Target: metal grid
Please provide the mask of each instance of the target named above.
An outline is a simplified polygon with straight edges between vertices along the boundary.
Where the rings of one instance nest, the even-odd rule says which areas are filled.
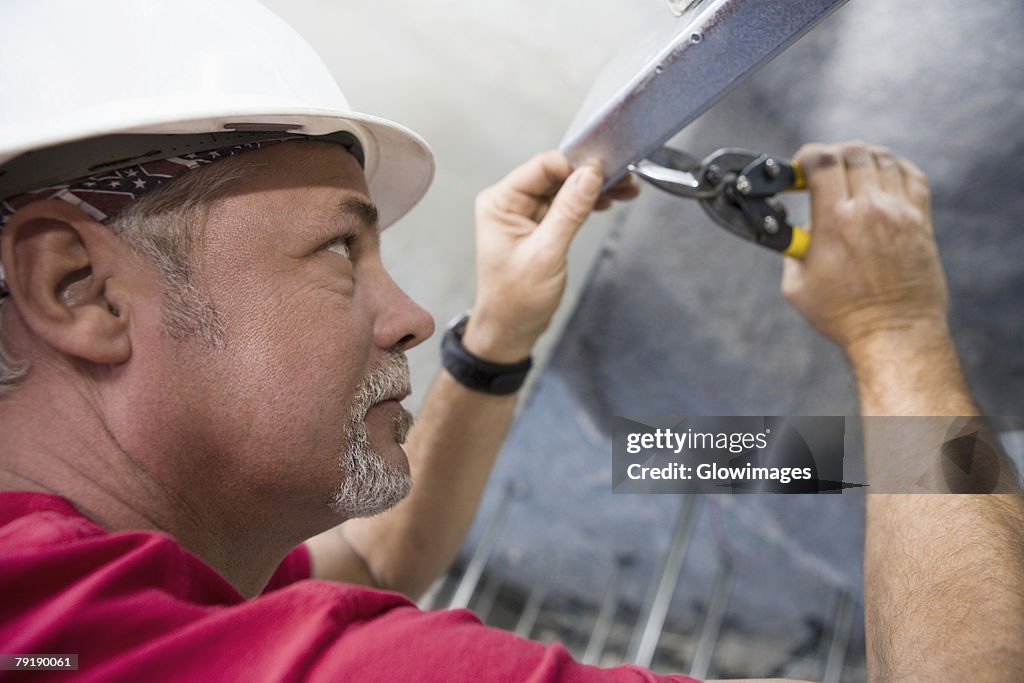
[[[856,621],[863,620],[863,606],[846,590],[836,589],[830,604],[808,626],[806,637],[785,652],[744,632],[730,616],[744,610],[731,599],[733,585],[745,577],[745,568],[721,556],[718,570],[702,604],[674,604],[675,587],[686,578],[686,560],[696,520],[703,508],[701,496],[681,496],[672,536],[650,581],[643,604],[635,605],[623,599],[623,583],[637,565],[628,555],[614,555],[604,593],[587,602],[548,593],[561,559],[557,554],[547,556],[529,582],[516,581],[494,556],[507,520],[518,504],[513,490],[506,490],[487,522],[474,550],[433,586],[419,603],[423,609],[471,608],[486,624],[543,642],[561,642],[582,662],[604,666],[634,663],[662,673],[683,672],[696,678],[791,677],[843,683],[866,679],[864,645],[851,639]]]

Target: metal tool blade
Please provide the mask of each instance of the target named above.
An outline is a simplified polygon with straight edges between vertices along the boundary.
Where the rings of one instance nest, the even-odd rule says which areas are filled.
[[[629,166],[629,170],[645,181],[665,191],[681,197],[696,199],[710,199],[718,194],[718,186],[702,181],[700,174],[701,170],[701,163],[699,159],[682,151],[667,147],[661,147],[648,158]]]

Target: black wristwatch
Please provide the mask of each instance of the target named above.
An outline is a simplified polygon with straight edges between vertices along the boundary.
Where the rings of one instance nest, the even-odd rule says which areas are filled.
[[[470,389],[496,395],[505,395],[514,393],[521,387],[532,365],[531,356],[514,364],[502,364],[481,359],[470,352],[463,346],[462,339],[469,317],[468,312],[459,315],[450,322],[442,341],[442,364],[457,381]]]

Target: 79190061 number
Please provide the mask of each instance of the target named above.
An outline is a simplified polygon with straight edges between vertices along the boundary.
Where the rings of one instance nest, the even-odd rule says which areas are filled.
[[[78,654],[0,654],[0,670],[78,670]]]

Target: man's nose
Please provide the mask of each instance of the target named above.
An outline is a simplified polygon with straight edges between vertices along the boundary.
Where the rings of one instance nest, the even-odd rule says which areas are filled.
[[[387,272],[382,270],[382,281],[377,300],[378,313],[374,331],[374,341],[379,348],[405,351],[414,347],[423,342],[433,334],[435,327],[434,321],[428,312],[412,300],[394,281]]]

